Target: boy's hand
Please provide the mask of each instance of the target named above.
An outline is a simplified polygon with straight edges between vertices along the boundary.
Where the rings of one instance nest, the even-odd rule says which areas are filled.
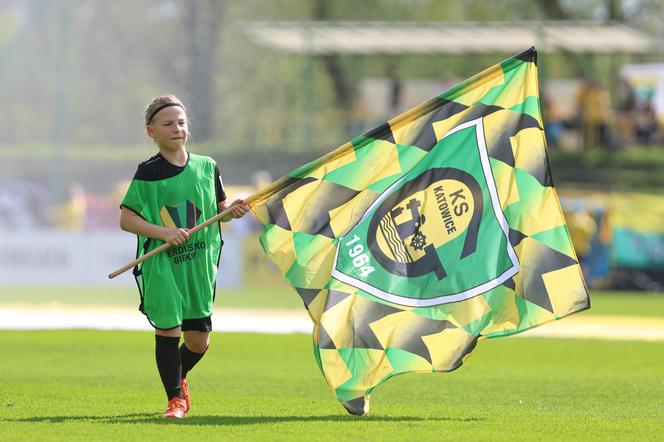
[[[249,210],[249,207],[244,200],[238,199],[232,202],[230,206],[231,207],[230,216],[235,219],[243,217]]]
[[[189,236],[188,229],[178,228],[166,228],[161,239],[166,242],[174,246],[182,244],[188,240]]]

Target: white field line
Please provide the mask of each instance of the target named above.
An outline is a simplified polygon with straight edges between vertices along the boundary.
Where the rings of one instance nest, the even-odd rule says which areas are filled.
[[[0,306],[0,329],[13,330],[79,329],[118,330],[153,330],[146,317],[136,309],[112,307],[81,307],[47,306],[41,307],[29,306]],[[313,325],[305,310],[241,310],[217,309],[213,315],[213,330],[225,332],[249,332],[282,334],[287,333],[311,333]]]
[[[87,329],[112,330],[153,330],[146,318],[135,309],[116,307],[79,307],[55,305],[38,306],[13,305],[0,307],[0,329],[9,330]],[[599,316],[579,314],[559,321],[552,322],[517,335],[523,337],[580,338],[616,340],[664,341],[664,318],[628,316]],[[279,334],[290,333],[311,333],[313,325],[305,310],[292,310],[216,309],[213,318],[214,331],[227,332],[249,332]]]
[[[664,341],[664,318],[660,317],[616,316],[600,316],[579,314],[574,316],[540,326],[518,335],[524,337],[584,338],[610,340]]]

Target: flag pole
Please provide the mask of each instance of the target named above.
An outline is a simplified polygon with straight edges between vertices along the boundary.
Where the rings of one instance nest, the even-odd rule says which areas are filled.
[[[112,279],[150,258],[160,253],[173,246],[171,243],[165,243],[160,246],[129,263],[119,268],[108,275],[108,279]],[[216,222],[219,222],[224,216],[228,215],[235,206],[234,204],[216,215],[190,229],[188,232],[191,235],[199,231]]]

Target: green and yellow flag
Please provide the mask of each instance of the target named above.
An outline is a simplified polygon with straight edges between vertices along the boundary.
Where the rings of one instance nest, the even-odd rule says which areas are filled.
[[[327,382],[349,413],[363,414],[368,411],[370,393],[376,386],[401,373],[450,371],[459,367],[480,338],[511,335],[588,308],[589,298],[551,178],[540,111],[535,48],[530,49],[466,80],[446,92],[355,139],[323,157],[297,169],[250,198],[253,213],[264,225],[262,248],[299,293],[313,321],[314,356]]]

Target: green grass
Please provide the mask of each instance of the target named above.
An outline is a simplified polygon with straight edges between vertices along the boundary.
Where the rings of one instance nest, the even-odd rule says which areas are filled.
[[[0,288],[0,305],[44,305],[55,304],[67,306],[99,306],[134,307],[138,305],[139,297],[136,287],[118,288],[54,287],[6,286]],[[273,287],[249,287],[233,289],[218,288],[215,302],[216,308],[269,309],[297,309],[302,308],[302,302],[294,289],[284,283]]]
[[[78,305],[97,306],[103,305],[135,307],[138,302],[138,293],[136,288],[94,288],[72,287],[0,287],[0,305],[12,305],[22,304],[43,305],[54,304],[78,306]],[[273,287],[247,287],[235,289],[222,289],[217,289],[216,308],[267,309],[301,309],[303,304],[293,288],[284,283]],[[583,314],[596,315],[627,315],[664,317],[664,293],[591,291],[591,309]]]
[[[664,293],[630,292],[591,291],[591,308],[583,313],[589,315],[622,315],[637,316],[664,317]]]
[[[581,188],[587,188],[604,191],[611,190],[648,192],[658,195],[664,185],[664,150],[661,146],[647,147],[631,146],[620,150],[601,149],[597,148],[584,151],[567,152],[559,150],[550,150],[551,167],[554,179],[560,190],[567,189],[577,190]]]
[[[445,374],[408,374],[391,380],[373,391],[371,416],[359,418],[347,415],[331,393],[315,365],[309,335],[214,334],[210,352],[189,377],[192,394],[192,412],[184,421],[164,422],[158,416],[166,404],[153,360],[153,336],[146,332],[64,331],[50,332],[0,332],[2,355],[0,440],[160,440],[391,440],[471,440],[653,440],[661,435],[664,404],[664,344],[658,343],[511,338],[482,341],[470,359],[456,372]]]
[[[557,166],[564,167],[607,168],[616,168],[633,169],[653,171],[661,171],[664,166],[664,153],[661,146],[646,147],[631,146],[617,151],[614,150],[596,148],[583,151],[578,151],[568,152],[559,150],[555,150],[550,153],[550,158],[552,165]]]

